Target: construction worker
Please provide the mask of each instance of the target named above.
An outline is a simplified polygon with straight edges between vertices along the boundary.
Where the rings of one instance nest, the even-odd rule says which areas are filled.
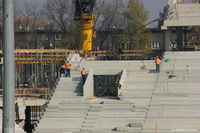
[[[192,75],[191,74],[191,70],[189,65],[187,65],[187,70],[186,71],[188,76]]]
[[[60,75],[61,77],[63,73],[65,76],[65,65],[61,65],[60,71]]]
[[[86,80],[86,71],[84,67],[83,66],[81,73],[83,82],[83,86]]]
[[[158,73],[160,72],[160,60],[158,56],[156,56],[155,65],[156,63],[156,68],[155,72]]]
[[[71,67],[69,61],[67,61],[66,65],[66,69],[67,73],[66,71],[66,77],[68,77],[69,76],[70,78],[70,71]]]

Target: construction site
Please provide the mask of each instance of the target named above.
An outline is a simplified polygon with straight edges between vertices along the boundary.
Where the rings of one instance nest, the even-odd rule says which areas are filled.
[[[5,10],[4,17],[4,22],[6,26],[4,28],[3,48],[0,52],[1,57],[0,68],[0,113],[0,130],[4,133],[200,133],[200,37],[200,1],[185,0],[168,0],[168,4],[164,7],[163,12],[159,19],[152,21],[160,24],[160,27],[151,29],[152,37],[150,47],[145,49],[127,49],[126,44],[114,49],[94,49],[95,42],[93,41],[94,35],[95,20],[94,11],[96,0],[76,0],[75,5],[74,20],[80,22],[81,28],[80,33],[81,47],[79,50],[61,49],[18,49],[9,46],[14,38],[8,38],[14,36],[9,22],[13,20],[5,15],[10,16],[10,12]],[[61,66],[69,62],[70,64],[70,76],[67,78],[67,72],[61,73]],[[159,67],[161,68],[158,73],[156,69],[156,58],[160,59]],[[11,7],[8,3],[3,5],[8,11]],[[83,67],[86,71],[86,79],[83,78]],[[116,31],[112,34],[119,34]],[[112,40],[112,36],[108,37]]]

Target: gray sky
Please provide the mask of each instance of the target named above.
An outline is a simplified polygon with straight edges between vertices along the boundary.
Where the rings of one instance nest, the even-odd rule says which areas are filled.
[[[149,19],[154,20],[152,19],[156,19],[159,15],[159,12],[163,10],[164,6],[168,3],[168,0],[142,0],[145,6],[145,7],[149,12]]]

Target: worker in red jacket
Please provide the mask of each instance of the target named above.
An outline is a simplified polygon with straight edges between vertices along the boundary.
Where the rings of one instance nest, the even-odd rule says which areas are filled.
[[[83,66],[81,73],[83,82],[83,86],[86,80],[86,71],[84,67]]]
[[[61,65],[60,71],[60,75],[61,77],[63,73],[65,76],[65,65]]]
[[[66,69],[67,73],[66,71],[66,77],[70,77],[70,72],[71,66],[69,62],[70,61],[67,61],[66,65]]]
[[[160,72],[160,60],[158,56],[156,56],[155,65],[156,63],[156,68],[155,72],[158,73]]]

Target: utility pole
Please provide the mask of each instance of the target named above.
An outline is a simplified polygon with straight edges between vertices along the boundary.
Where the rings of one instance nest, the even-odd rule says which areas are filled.
[[[4,57],[3,64],[3,121],[2,132],[5,133],[14,133],[15,131],[15,116],[16,118],[15,111],[15,80],[14,61],[14,20],[13,22],[14,17],[13,12],[14,14],[13,5],[13,0],[3,0],[3,45],[3,59]]]

